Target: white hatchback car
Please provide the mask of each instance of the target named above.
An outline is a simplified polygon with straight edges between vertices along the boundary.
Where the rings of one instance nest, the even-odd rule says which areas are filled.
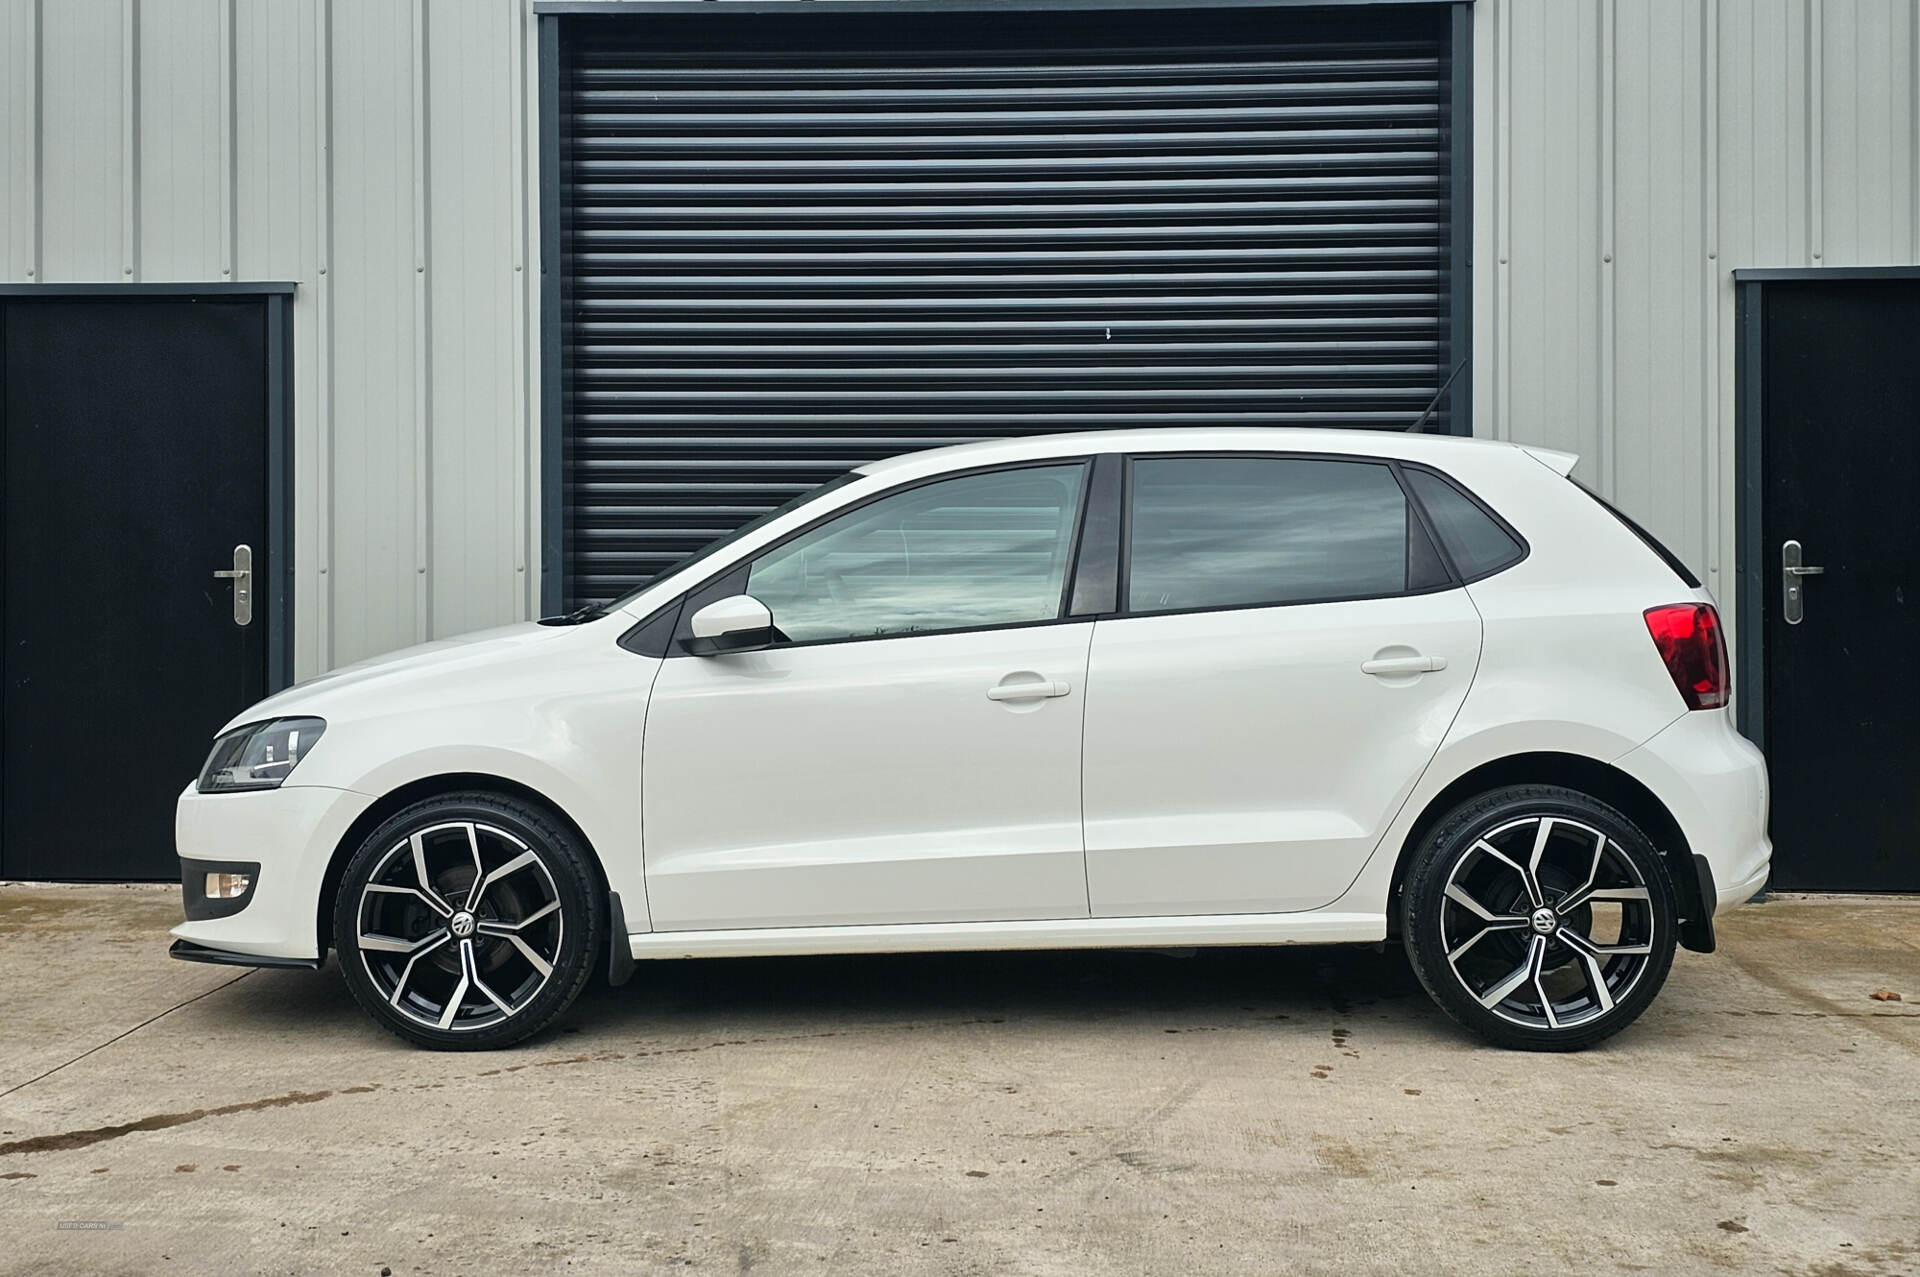
[[[1427,990],[1454,1019],[1500,1044],[1557,1051],[1596,1043],[1634,1020],[1664,983],[1676,944],[1711,950],[1714,914],[1761,889],[1769,867],[1764,760],[1729,722],[1728,664],[1712,599],[1658,542],[1567,480],[1573,456],[1501,443],[1340,431],[1160,430],[1028,438],[916,453],[862,468],[747,526],[610,606],[404,651],[314,679],[251,708],[221,735],[176,818],[187,917],[172,952],[192,960],[317,967],[333,947],[352,992],[377,1020],[414,1043],[449,1049],[506,1046],[554,1022],[599,968],[619,982],[645,958],[883,951],[1366,942],[1398,937]]]

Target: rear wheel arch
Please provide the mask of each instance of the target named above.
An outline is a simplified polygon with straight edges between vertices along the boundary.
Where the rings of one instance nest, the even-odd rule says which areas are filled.
[[[1711,915],[1715,902],[1704,900],[1693,864],[1692,850],[1680,826],[1664,803],[1640,781],[1611,765],[1586,756],[1553,752],[1530,752],[1488,761],[1456,778],[1427,803],[1398,850],[1388,896],[1389,936],[1398,937],[1399,902],[1412,858],[1435,825],[1459,805],[1485,792],[1513,785],[1539,784],[1560,786],[1587,794],[1619,810],[1644,832],[1662,856],[1675,889],[1678,914],[1683,921]],[[1690,928],[1682,926],[1683,947],[1696,947],[1685,942]]]
[[[514,799],[537,807],[557,820],[585,849],[598,891],[604,900],[611,889],[598,852],[578,822],[563,807],[544,794],[524,784],[488,773],[449,773],[420,778],[400,786],[379,798],[355,819],[333,849],[316,903],[315,926],[317,955],[323,962],[332,946],[334,905],[347,865],[367,838],[392,816],[416,802],[458,793],[481,793]]]

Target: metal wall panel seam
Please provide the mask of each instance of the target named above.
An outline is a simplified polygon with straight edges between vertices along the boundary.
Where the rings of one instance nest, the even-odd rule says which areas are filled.
[[[37,278],[44,262],[43,229],[45,220],[44,195],[44,136],[45,132],[44,71],[45,60],[43,7],[46,0],[34,0],[31,10],[33,22],[32,51],[33,115],[32,127],[33,189],[31,197],[31,255],[25,276],[30,280]]]
[[[432,605],[429,570],[433,554],[431,520],[432,484],[431,305],[427,284],[427,265],[431,258],[429,161],[430,133],[428,85],[430,66],[427,0],[412,0],[410,16],[410,67],[412,114],[412,228],[414,255],[413,302],[414,397],[413,410],[415,468],[414,481],[414,641],[424,641],[432,635]]]
[[[1702,270],[1703,305],[1701,335],[1705,350],[1701,364],[1701,411],[1705,427],[1706,467],[1702,535],[1709,586],[1719,582],[1722,556],[1719,522],[1723,476],[1721,389],[1719,351],[1723,313],[1717,257],[1719,200],[1719,0],[1704,0],[1700,17],[1703,67],[1701,91],[1702,130],[1699,162],[1703,188],[1700,227],[1703,251]]]
[[[121,80],[121,241],[122,275],[129,280],[138,280],[139,253],[140,175],[139,113],[140,109],[139,38],[140,0],[122,0]]]
[[[1616,274],[1613,268],[1615,245],[1616,87],[1615,80],[1617,24],[1615,0],[1599,0],[1600,38],[1597,42],[1600,140],[1599,148],[1598,229],[1601,249],[1598,335],[1599,339],[1598,370],[1599,408],[1598,455],[1595,459],[1595,485],[1612,500],[1618,492],[1614,470],[1615,393],[1617,372],[1615,344]]]
[[[1920,262],[1920,11],[1911,5],[1906,11],[1909,38],[1906,72],[1909,91],[1909,114],[1907,120],[1907,156],[1909,167],[1909,193],[1908,215],[1910,239],[1910,262]]]
[[[1806,25],[1804,54],[1806,61],[1805,126],[1808,158],[1806,187],[1808,242],[1811,260],[1821,261],[1824,248],[1825,149],[1824,142],[1825,114],[1824,38],[1825,0],[1805,0]]]
[[[516,0],[508,27],[513,86],[510,101],[511,210],[511,245],[514,275],[510,324],[512,359],[512,387],[516,429],[511,461],[511,506],[513,525],[516,616],[525,617],[537,609],[527,565],[533,552],[534,525],[528,514],[529,450],[537,436],[537,322],[529,322],[538,302],[525,266],[534,252],[529,242],[528,198],[537,185],[538,160],[526,140],[538,134],[528,117],[532,100],[529,90],[532,42],[528,38],[528,25],[534,21],[529,4]]]
[[[328,272],[333,258],[333,73],[333,0],[316,0],[316,46],[321,65],[316,81],[321,142],[318,152],[320,197],[317,202],[319,255],[315,298],[319,374],[315,382],[318,401],[308,428],[318,432],[316,481],[320,488],[314,504],[321,526],[316,537],[321,553],[313,604],[318,613],[316,631],[321,645],[316,657],[320,671],[332,668],[337,645],[334,629],[334,589],[330,569],[334,559],[334,407],[337,373],[334,361],[335,311]]]
[[[1514,189],[1512,96],[1514,20],[1509,0],[1494,0],[1499,32],[1497,52],[1496,123],[1500,171],[1496,176],[1498,195],[1495,231],[1498,261],[1496,335],[1496,407],[1492,438],[1512,438],[1512,362],[1513,270],[1511,262]]]
[[[220,233],[221,275],[227,279],[234,279],[238,254],[237,171],[237,132],[236,87],[237,65],[235,0],[222,0],[221,8],[219,61],[220,87],[220,120],[222,147],[220,166]],[[277,573],[281,565],[273,565]]]

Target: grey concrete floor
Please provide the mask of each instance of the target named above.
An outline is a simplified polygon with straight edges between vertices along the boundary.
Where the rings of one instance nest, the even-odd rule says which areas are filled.
[[[1499,1053],[1462,1036],[1428,1004],[1397,955],[1360,950],[1219,950],[1184,958],[1142,953],[912,956],[644,964],[626,989],[591,989],[558,1032],[506,1054],[439,1055],[410,1050],[363,1019],[334,972],[253,972],[172,962],[163,955],[178,893],[162,887],[0,887],[0,1271],[454,1273],[711,1271],[784,1273],[1753,1272],[1830,1275],[1920,1272],[1920,900],[1778,899],[1722,919],[1721,953],[1680,956],[1665,993],[1640,1023],[1603,1048],[1570,1057]]]

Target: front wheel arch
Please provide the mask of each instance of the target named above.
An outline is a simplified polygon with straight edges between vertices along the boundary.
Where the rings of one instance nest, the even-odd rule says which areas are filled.
[[[595,878],[595,888],[604,900],[609,896],[610,886],[598,852],[578,822],[565,809],[544,794],[518,782],[487,773],[447,773],[417,779],[393,789],[370,805],[349,827],[333,849],[316,903],[315,926],[317,959],[323,964],[332,946],[334,903],[348,862],[373,831],[398,812],[422,800],[458,793],[482,792],[514,799],[540,808],[562,824],[588,853],[586,858]]]
[[[1553,752],[1534,752],[1503,757],[1477,766],[1452,781],[1427,803],[1399,847],[1387,898],[1389,938],[1400,938],[1400,903],[1410,862],[1436,823],[1459,805],[1481,794],[1508,786],[1536,784],[1562,787],[1585,793],[1619,810],[1645,833],[1665,862],[1676,893],[1681,947],[1710,952],[1713,946],[1710,923],[1716,902],[1703,898],[1690,844],[1667,806],[1641,782],[1621,770],[1587,756]]]

